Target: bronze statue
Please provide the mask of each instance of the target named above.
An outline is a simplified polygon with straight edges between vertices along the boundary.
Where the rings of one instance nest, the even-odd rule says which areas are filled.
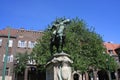
[[[53,51],[53,46],[57,47],[56,48],[56,50],[59,54],[60,51],[63,51],[63,46],[65,43],[65,29],[66,25],[71,21],[68,19],[63,20],[58,22],[56,22],[53,24],[51,29],[53,30],[52,36],[50,42],[50,50],[52,55]]]

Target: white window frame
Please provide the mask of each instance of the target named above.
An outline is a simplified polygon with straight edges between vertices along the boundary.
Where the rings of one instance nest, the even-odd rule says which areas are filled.
[[[35,41],[29,41],[28,44],[28,48],[34,48],[34,47],[36,43]]]
[[[8,47],[12,47],[13,45],[13,40],[9,40],[9,44]]]
[[[27,41],[21,40],[19,40],[18,43],[18,47],[22,48],[26,48],[27,46]]]
[[[7,58],[7,63],[13,62],[13,57],[14,59],[13,55],[8,55]],[[5,54],[3,56],[3,61],[4,63]]]
[[[8,62],[13,62],[13,57],[14,59],[13,55],[10,55],[10,61]]]
[[[113,50],[108,50],[109,54],[113,54]]]
[[[35,65],[36,63],[37,62],[33,59],[34,60],[28,60],[28,64],[32,64]]]
[[[2,46],[2,39],[0,39],[0,46]]]

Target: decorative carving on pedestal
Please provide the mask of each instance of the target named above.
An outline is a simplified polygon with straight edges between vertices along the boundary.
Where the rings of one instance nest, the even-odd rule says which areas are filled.
[[[54,54],[52,58],[51,57],[51,61],[50,59],[46,65],[46,80],[72,80],[71,75],[72,77],[72,73],[71,64],[74,62],[69,58],[71,57],[67,54],[63,52],[62,52],[58,54]]]

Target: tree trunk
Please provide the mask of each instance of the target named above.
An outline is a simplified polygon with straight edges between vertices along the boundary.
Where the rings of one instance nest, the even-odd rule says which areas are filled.
[[[116,69],[115,76],[116,80],[118,80],[118,71]]]
[[[24,74],[24,80],[28,80],[28,67],[26,67]]]
[[[82,80],[84,80],[84,74],[82,72]]]
[[[93,70],[93,80],[97,80],[97,71],[95,70]]]
[[[111,78],[111,72],[109,70],[108,73],[109,80],[113,80]]]
[[[85,72],[85,80],[89,80],[88,73],[89,72]]]

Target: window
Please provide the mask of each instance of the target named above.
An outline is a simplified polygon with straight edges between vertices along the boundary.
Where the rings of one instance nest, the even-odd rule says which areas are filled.
[[[12,47],[13,43],[13,40],[9,40],[9,44],[8,47]]]
[[[28,60],[28,64],[32,64],[35,65],[36,63],[36,61],[34,60]]]
[[[7,59],[8,64],[9,62],[13,62],[13,55],[9,55],[8,54]],[[4,61],[5,55],[3,55],[3,63]]]
[[[32,41],[29,41],[28,44],[28,48],[33,48],[35,46],[36,42]]]
[[[13,55],[10,55],[9,58],[9,62],[13,62]]]
[[[108,50],[109,54],[113,54],[113,50]]]
[[[8,76],[10,71],[9,67],[7,67],[6,70],[5,75]]]
[[[0,46],[2,46],[2,39],[0,39]]]
[[[18,43],[18,47],[23,48],[25,48],[27,44],[27,41],[21,40],[23,41],[19,40]]]

